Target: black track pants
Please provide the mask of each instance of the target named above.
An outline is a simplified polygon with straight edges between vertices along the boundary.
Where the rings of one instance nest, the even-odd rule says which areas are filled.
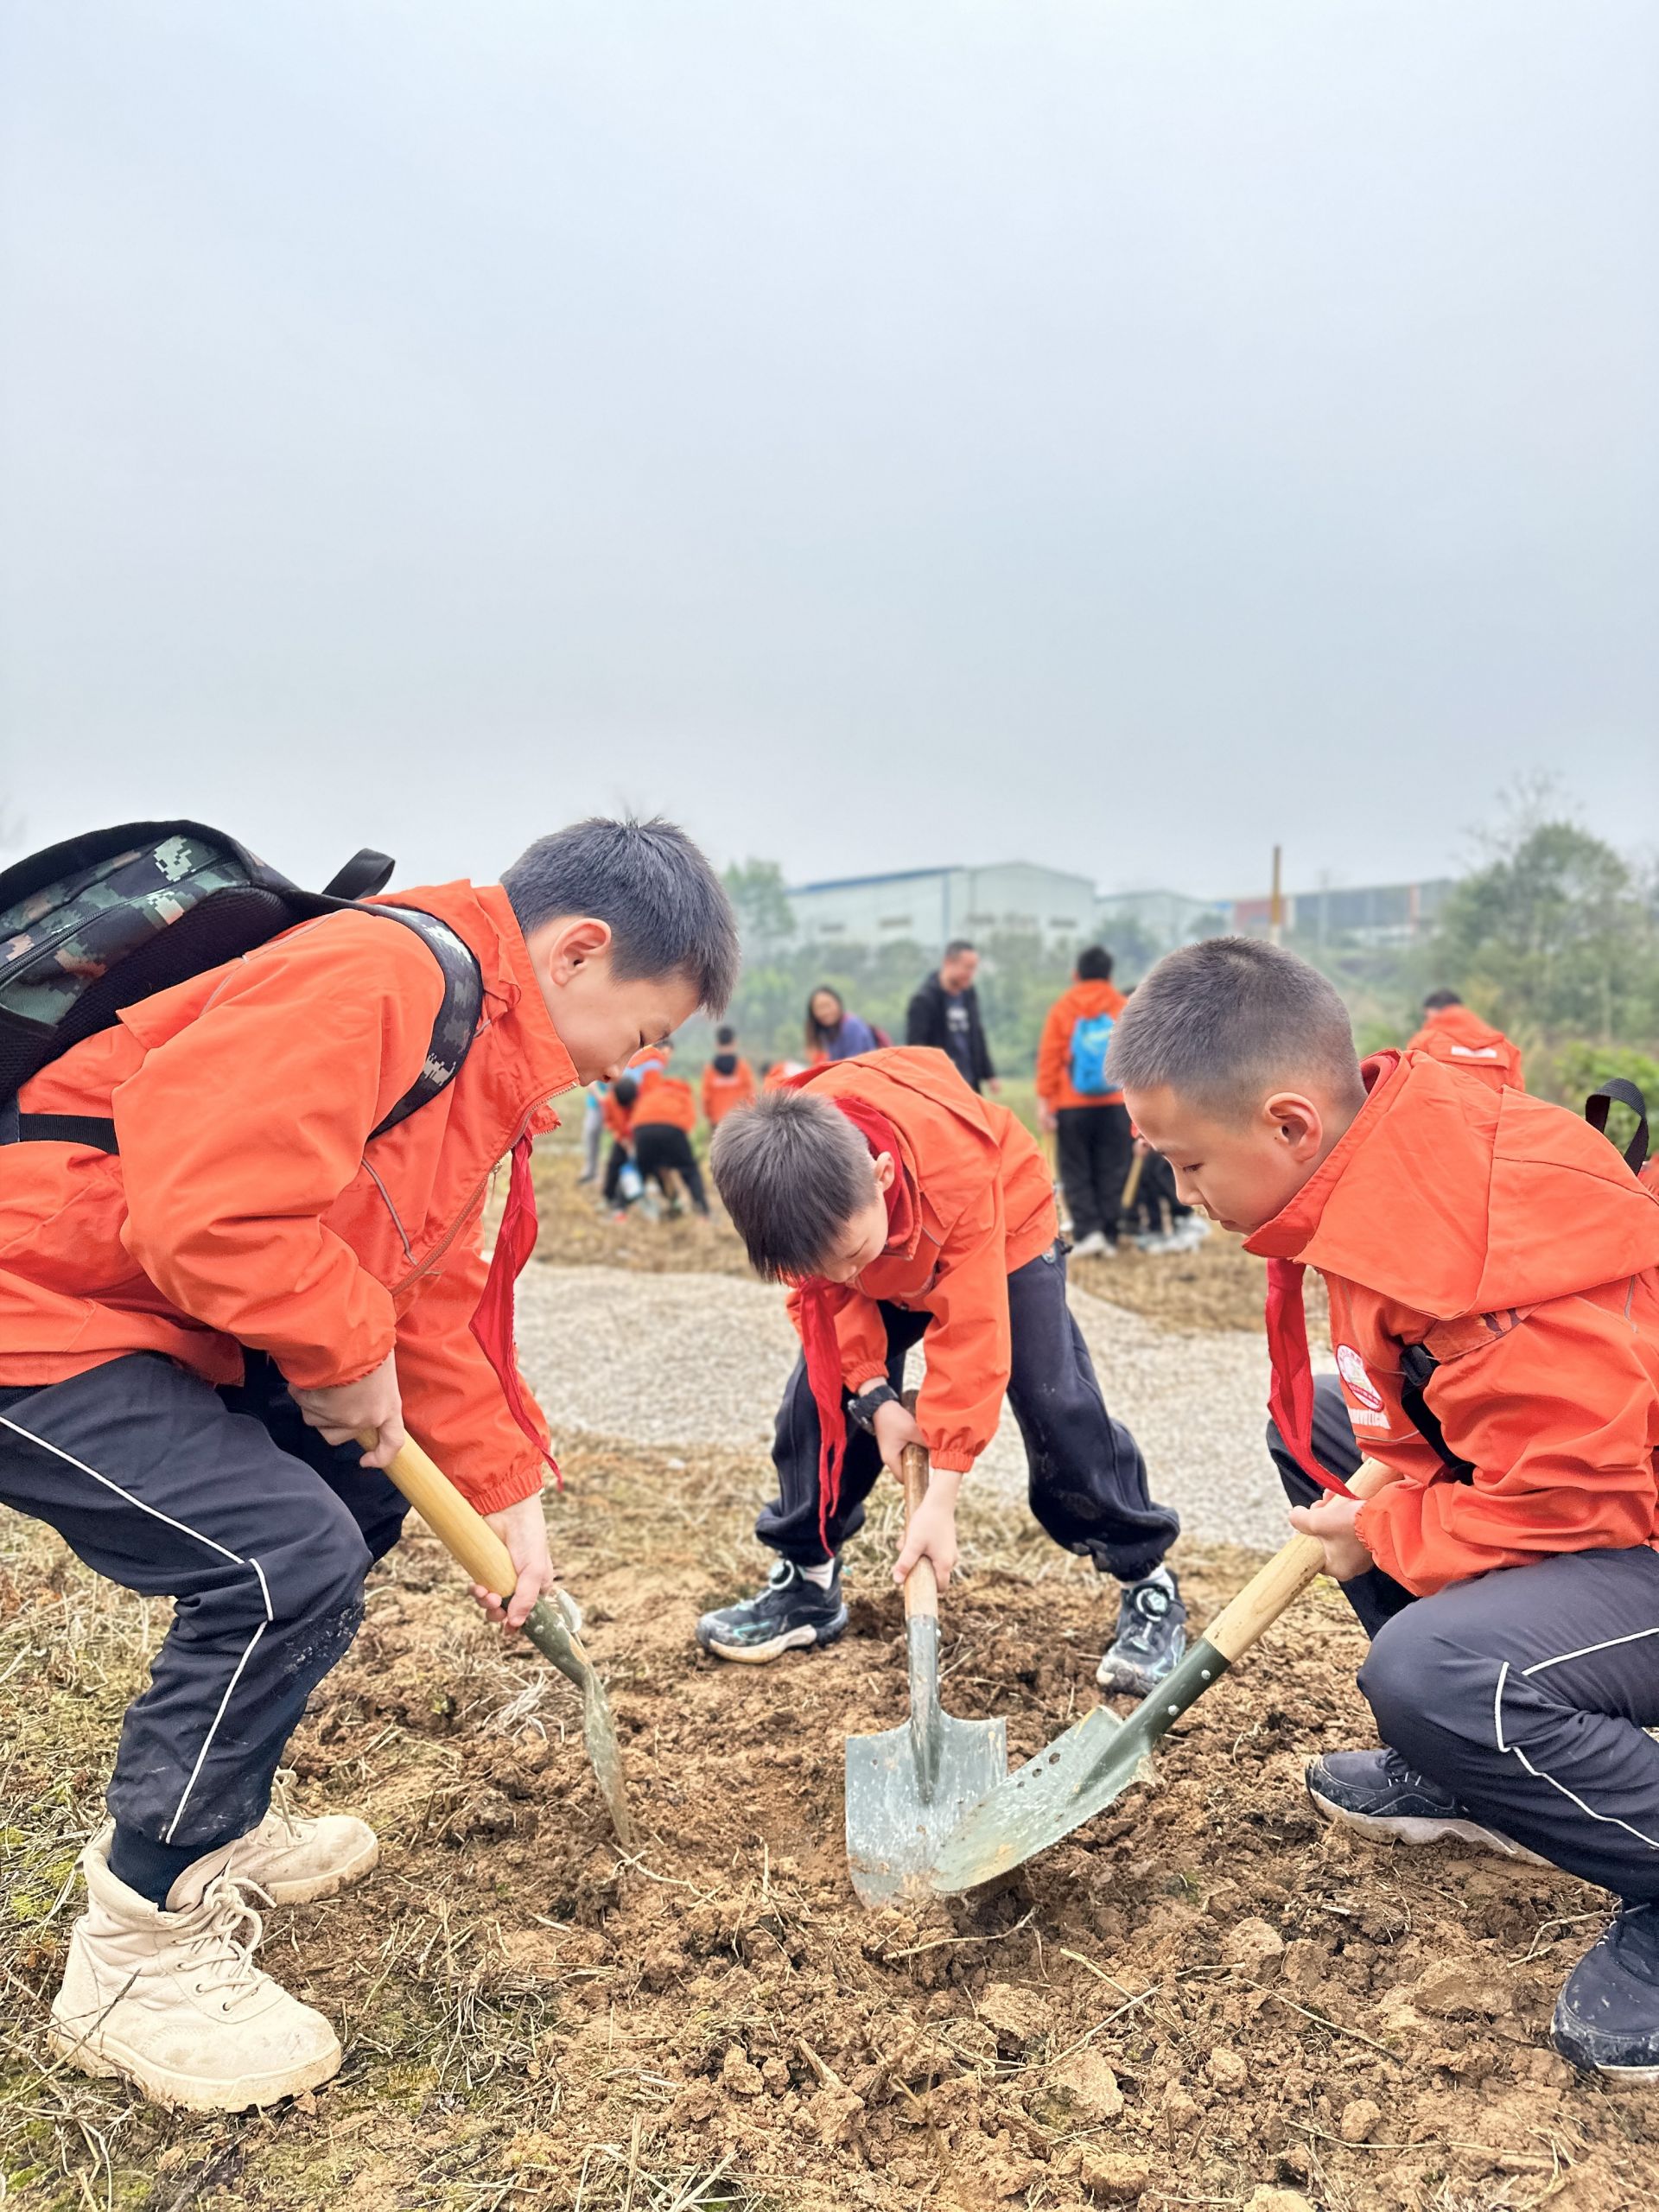
[[[700,1166],[686,1132],[671,1125],[645,1124],[633,1129],[634,1159],[642,1179],[657,1180],[662,1189],[664,1173],[672,1171],[680,1175],[694,1208],[699,1214],[708,1214],[708,1203]]]
[[[1459,1799],[1475,1818],[1573,1873],[1634,1903],[1659,1900],[1659,1746],[1643,1731],[1659,1724],[1659,1553],[1643,1548],[1563,1554],[1471,1578],[1418,1599],[1379,1570],[1342,1586],[1374,1639],[1357,1680],[1385,1743]],[[1335,1377],[1321,1377],[1316,1389],[1315,1451],[1324,1465],[1348,1476],[1361,1459]],[[1302,1503],[1315,1487],[1306,1478],[1287,1471],[1282,1446],[1269,1435],[1287,1492]]]
[[[1127,1109],[1118,1101],[1093,1106],[1060,1109],[1056,1115],[1058,1165],[1076,1240],[1100,1231],[1111,1242],[1116,1241],[1122,1195],[1133,1154],[1133,1133]]]
[[[1066,1305],[1064,1255],[1058,1245],[1008,1277],[1013,1366],[1007,1395],[1027,1450],[1031,1510],[1054,1541],[1128,1581],[1156,1567],[1179,1531],[1178,1514],[1150,1501],[1145,1463],[1131,1433],[1107,1412],[1086,1345]],[[760,1516],[755,1530],[761,1542],[802,1564],[823,1563],[825,1554],[818,1528],[820,1424],[803,1361],[797,1361],[779,1412],[773,1452],[780,1494]],[[883,1471],[874,1438],[849,1420],[837,1510],[829,1524],[832,1548],[836,1551],[864,1524],[864,1502]],[[888,1381],[901,1389],[906,1353],[923,1338],[930,1315],[883,1303],[889,1354]]]
[[[122,1827],[175,1847],[213,1842],[256,1827],[267,1809],[272,1776],[309,1693],[347,1650],[362,1618],[363,1580],[371,1564],[397,1541],[407,1507],[387,1477],[357,1466],[358,1446],[332,1447],[305,1427],[271,1362],[251,1353],[244,1387],[219,1392],[160,1355],[128,1355],[49,1387],[0,1390],[0,1502],[54,1527],[89,1567],[130,1590],[175,1599],[174,1623],[152,1663],[150,1684],[126,1712],[108,1796],[109,1812]]]

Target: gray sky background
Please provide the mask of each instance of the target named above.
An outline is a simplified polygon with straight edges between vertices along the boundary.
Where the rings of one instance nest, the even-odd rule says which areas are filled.
[[[7,789],[32,843],[123,817],[190,812],[238,830],[281,866],[314,877],[360,842],[397,851],[404,879],[496,872],[534,830],[625,803],[679,817],[720,856],[773,855],[797,878],[954,860],[1045,859],[1117,886],[1253,890],[1281,838],[1293,887],[1440,872],[1516,776],[1553,771],[1591,824],[1626,848],[1652,843],[1659,815],[1659,10],[1645,0],[15,0],[0,29],[0,650]]]

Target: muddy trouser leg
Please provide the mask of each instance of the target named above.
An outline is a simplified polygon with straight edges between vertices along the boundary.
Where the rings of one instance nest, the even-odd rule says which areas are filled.
[[[822,1565],[828,1557],[819,1528],[820,1422],[803,1360],[798,1358],[788,1381],[778,1416],[772,1454],[780,1495],[759,1515],[754,1533],[762,1543],[800,1565]],[[846,1421],[847,1445],[840,1469],[837,1508],[828,1522],[830,1551],[838,1553],[864,1523],[864,1503],[883,1471],[874,1437],[849,1418]],[[906,1354],[920,1338],[931,1316],[883,1303],[880,1308],[887,1327],[888,1351],[887,1381],[894,1389],[902,1391]]]
[[[1095,1125],[1090,1138],[1095,1206],[1102,1229],[1110,1242],[1116,1243],[1123,1190],[1134,1153],[1133,1127],[1126,1107],[1117,1101],[1086,1109]]]
[[[333,1464],[327,1472],[282,1446],[262,1417],[233,1411],[222,1395],[164,1357],[130,1354],[52,1386],[0,1392],[0,1501],[53,1526],[88,1567],[128,1589],[175,1599],[174,1621],[151,1665],[149,1685],[126,1713],[107,1800],[118,1826],[163,1846],[205,1851],[257,1825],[267,1809],[272,1774],[309,1694],[348,1649],[361,1619],[363,1582],[373,1551],[393,1541],[403,1509],[384,1475]],[[284,1420],[257,1361],[248,1393]]]
[[[1381,1626],[1358,1678],[1383,1738],[1413,1766],[1452,1793],[1475,1818],[1571,1872],[1634,1903],[1659,1900],[1659,1746],[1643,1732],[1659,1722],[1659,1554],[1646,1547],[1559,1554],[1465,1580],[1416,1601]]]
[[[1100,1230],[1115,1235],[1115,1222],[1109,1224],[1100,1217],[1096,1192],[1091,1123],[1096,1109],[1089,1108],[1062,1108],[1056,1114],[1057,1151],[1060,1176],[1071,1219],[1073,1237],[1076,1242]]]
[[[1058,1243],[1007,1278],[1013,1359],[1007,1396],[1027,1448],[1032,1513],[1056,1542],[1126,1582],[1139,1580],[1158,1567],[1180,1529],[1178,1514],[1150,1500],[1145,1462],[1130,1432],[1107,1411],[1086,1344],[1065,1302],[1065,1255]]]
[[[627,1148],[618,1140],[613,1139],[607,1160],[602,1189],[602,1197],[607,1205],[613,1207],[620,1203],[620,1177],[630,1156]]]
[[[1332,1473],[1347,1481],[1358,1471],[1363,1456],[1337,1376],[1326,1375],[1315,1377],[1312,1439],[1314,1458]],[[1379,1568],[1374,1568],[1338,1586],[1368,1635],[1375,1636],[1386,1620],[1414,1601],[1412,1593]],[[1268,1421],[1266,1441],[1286,1495],[1294,1505],[1313,1505],[1331,1494],[1301,1470],[1285,1444],[1275,1422]]]

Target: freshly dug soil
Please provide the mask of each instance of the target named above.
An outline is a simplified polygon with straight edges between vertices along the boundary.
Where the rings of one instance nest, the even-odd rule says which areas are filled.
[[[559,2212],[844,2212],[1211,2203],[1285,2212],[1554,2206],[1573,2212],[1625,2212],[1659,2177],[1659,2097],[1618,2098],[1574,2079],[1544,2042],[1554,1988],[1603,1922],[1606,1899],[1562,1877],[1463,1851],[1376,1851],[1314,1820],[1300,1781],[1311,1751],[1371,1738],[1352,1678],[1361,1643],[1336,1592],[1321,1584],[1164,1746],[1157,1778],[991,1893],[870,1916],[850,1896],[841,1835],[842,1738],[903,1717],[900,1605],[888,1580],[894,1501],[855,1553],[851,1630],[836,1648],[757,1669],[717,1667],[692,1646],[696,1612],[757,1580],[765,1564],[741,1532],[763,1478],[753,1459],[612,1449],[589,1438],[573,1453],[552,1524],[624,1732],[640,1837],[625,1859],[604,1827],[566,1686],[526,1649],[484,1629],[430,1538],[407,1541],[374,1584],[364,1633],[321,1692],[296,1744],[301,1804],[359,1808],[385,1839],[378,1875],[340,1900],[270,1916],[266,1962],[340,2024],[349,2053],[339,2081],[300,2107],[246,2121],[176,2120],[48,2064],[41,2031],[69,1917],[52,1911],[73,1835],[92,1822],[116,1718],[159,1624],[9,1521],[10,1579],[0,1581],[0,1671],[27,1654],[3,1769],[8,2040],[0,2084],[0,2159],[29,2205],[230,2212],[232,2207],[557,2208]],[[1021,1758],[1088,1708],[1110,1606],[1094,1577],[1034,1536],[1019,1510],[978,1497],[967,1507],[967,1572],[945,1596],[946,1703],[965,1716],[1001,1713]],[[1246,1554],[1185,1549],[1185,1586],[1202,1616],[1250,1570]]]

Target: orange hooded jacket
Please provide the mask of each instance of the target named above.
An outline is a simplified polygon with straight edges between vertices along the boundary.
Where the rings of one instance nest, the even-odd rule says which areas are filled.
[[[1405,1049],[1408,1052],[1425,1052],[1449,1065],[1481,1077],[1495,1087],[1525,1090],[1521,1051],[1502,1032],[1485,1023],[1466,1006],[1455,1005],[1428,1011],[1423,1024]]]
[[[703,1115],[712,1127],[716,1127],[730,1111],[752,1101],[756,1095],[756,1081],[752,1065],[740,1056],[729,1075],[721,1074],[712,1059],[703,1069],[701,1084]]]
[[[855,1096],[888,1118],[899,1138],[903,1169],[918,1197],[916,1224],[905,1250],[884,1254],[832,1297],[845,1384],[855,1393],[887,1373],[887,1337],[878,1303],[882,1300],[932,1315],[917,1416],[933,1464],[944,1470],[967,1472],[995,1434],[1012,1364],[1007,1276],[1052,1246],[1058,1233],[1051,1178],[1034,1140],[1008,1109],[969,1090],[946,1053],[932,1048],[889,1048],[812,1068],[798,1086],[823,1097]]]
[[[649,1068],[639,1078],[639,1094],[632,1113],[632,1127],[636,1131],[646,1126],[665,1126],[678,1128],[689,1134],[695,1128],[697,1118],[696,1103],[690,1083],[667,1074],[660,1065]]]
[[[443,987],[435,961],[412,932],[365,914],[341,912],[302,925],[235,962],[133,1005],[112,1028],[79,1043],[22,1086],[23,1112],[113,1117],[120,1155],[50,1141],[0,1147],[0,1384],[44,1385],[138,1351],[165,1354],[217,1386],[240,1380],[244,1345],[270,1353],[290,1384],[322,1389],[359,1379],[395,1349],[406,1423],[480,1510],[492,1511],[540,1491],[543,1463],[508,1411],[500,1383],[469,1326],[486,1275],[479,1236],[491,1173],[520,1136],[557,1126],[548,1098],[575,1084],[575,1070],[552,1024],[505,892],[460,881],[395,895],[449,922],[480,959],[485,1001],[476,1040],[450,1086],[370,1146],[366,1137],[413,1082],[426,1056]]]
[[[1079,1021],[1104,1013],[1116,1017],[1128,1003],[1126,997],[1109,979],[1074,982],[1051,1008],[1041,1033],[1037,1060],[1035,1089],[1039,1100],[1050,1110],[1122,1103],[1122,1092],[1115,1088],[1097,1095],[1078,1092],[1070,1081],[1073,1033]]]
[[[1418,1595],[1491,1569],[1566,1552],[1659,1543],[1659,1198],[1631,1173],[1613,1145],[1567,1110],[1515,1090],[1472,1083],[1433,1057],[1385,1052],[1364,1065],[1369,1101],[1331,1154],[1285,1209],[1247,1241],[1251,1252],[1313,1265],[1327,1282],[1338,1373],[1360,1445],[1404,1478],[1363,1506],[1357,1528],[1381,1567]],[[1470,1483],[1454,1478],[1402,1408],[1402,1350],[1421,1344],[1439,1363],[1424,1394],[1451,1452],[1474,1469]]]

